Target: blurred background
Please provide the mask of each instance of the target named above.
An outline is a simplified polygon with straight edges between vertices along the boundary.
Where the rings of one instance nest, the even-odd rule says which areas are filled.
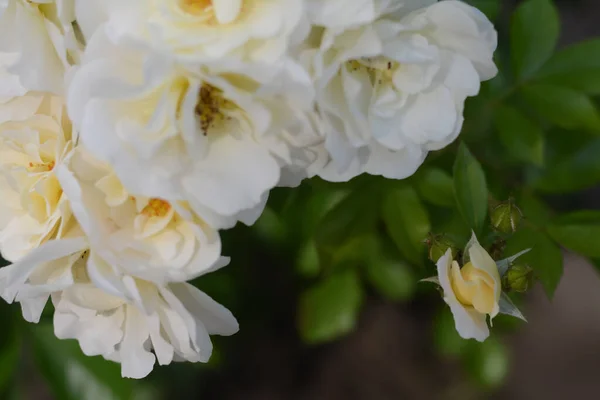
[[[564,273],[551,301],[539,284],[517,300],[529,323],[498,317],[491,338],[482,344],[461,340],[455,332],[451,315],[432,286],[415,282],[434,273],[434,264],[425,261],[426,244],[418,254],[396,254],[383,237],[357,234],[335,243],[338,230],[355,229],[354,219],[367,219],[373,210],[369,201],[348,208],[348,212],[339,214],[339,203],[351,201],[349,193],[366,190],[374,199],[378,193],[369,189],[390,184],[376,178],[358,179],[349,183],[332,185],[314,179],[297,189],[275,189],[263,216],[253,228],[241,226],[224,233],[224,253],[233,257],[231,266],[193,282],[233,311],[240,323],[241,332],[230,338],[214,337],[214,356],[207,365],[177,364],[158,368],[143,382],[120,379],[118,366],[98,357],[83,357],[76,342],[55,340],[51,327],[52,309],[47,310],[44,321],[35,327],[21,320],[19,306],[0,305],[3,322],[0,331],[0,388],[3,398],[15,400],[145,399],[262,400],[280,399],[343,400],[434,399],[536,399],[595,398],[600,391],[600,288],[597,266],[580,257],[564,251]],[[600,35],[600,0],[563,0],[558,2],[562,27],[559,47]],[[600,189],[591,188],[566,195],[544,197],[553,208],[563,210],[600,209]],[[443,202],[428,208],[432,228],[443,229],[435,221],[450,219],[455,210],[443,209]],[[516,1],[505,0],[496,20],[499,26],[506,25]],[[324,259],[314,241],[337,248]],[[480,8],[495,9],[498,0],[473,0]],[[385,262],[364,256],[368,251],[384,254]],[[417,184],[419,196],[427,198],[426,190]],[[452,171],[441,155],[439,166]],[[375,232],[384,232],[386,227],[375,227]],[[410,192],[404,192],[405,198],[410,204]]]

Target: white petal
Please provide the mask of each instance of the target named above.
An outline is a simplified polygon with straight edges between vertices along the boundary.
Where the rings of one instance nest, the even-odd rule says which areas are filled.
[[[49,294],[45,295],[20,301],[23,316],[26,321],[34,323],[38,323],[41,317],[44,308],[49,297]]]
[[[194,201],[225,216],[234,215],[243,210],[254,207],[263,202],[263,194],[276,185],[279,179],[279,166],[266,149],[250,140],[238,139],[227,136],[213,143],[209,155],[201,163],[197,163],[194,172],[183,180],[183,185]]]
[[[494,281],[494,295],[497,301],[499,300],[501,292],[501,280],[498,268],[495,262],[483,247],[479,243],[474,233],[473,232],[471,240],[466,250],[469,252],[470,260],[474,267],[483,271],[490,275]],[[497,313],[497,309],[492,314],[492,318]]]
[[[484,341],[489,335],[489,329],[486,323],[486,315],[477,313],[472,307],[467,308],[460,303],[457,299],[452,288],[449,275],[450,268],[453,262],[451,249],[447,249],[449,250],[438,260],[437,265],[438,275],[439,281],[444,293],[444,301],[449,305],[455,321],[455,327],[460,336],[465,339],[475,339],[479,341]]]
[[[182,284],[172,284],[170,287],[173,292],[190,312],[196,318],[202,321],[209,334],[227,335],[233,335],[240,329],[236,319],[231,312],[204,293],[190,284],[184,283]]]
[[[131,306],[126,308],[125,317],[124,336],[121,345],[121,362],[122,366],[121,373],[124,378],[129,378],[140,379],[146,377],[152,370],[156,359],[152,353],[144,348],[144,344],[149,337],[149,330],[140,311]]]
[[[86,238],[82,237],[77,238],[48,241],[35,249],[18,262],[6,267],[6,272],[0,278],[0,289],[2,289],[2,297],[8,302],[12,302],[17,292],[13,292],[15,287],[24,283],[32,272],[43,263],[55,260],[86,249],[88,245]]]
[[[226,24],[230,23],[235,20],[238,16],[242,7],[242,0],[213,0],[212,5],[214,9],[217,20],[222,24]]]

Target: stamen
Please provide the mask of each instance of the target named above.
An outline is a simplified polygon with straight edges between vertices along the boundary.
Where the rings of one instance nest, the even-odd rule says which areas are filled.
[[[224,114],[223,110],[234,108],[234,104],[222,96],[222,91],[208,84],[203,84],[200,89],[198,103],[196,106],[195,111],[199,118],[200,127],[204,136],[207,136],[208,130],[214,126],[216,122],[229,119],[229,117]]]
[[[392,79],[394,73],[399,66],[399,63],[387,59],[383,57],[363,57],[358,59],[350,60],[347,63],[350,72],[360,71],[358,70],[366,71],[369,75],[373,83],[378,82],[376,83],[381,84],[385,81],[388,81]]]
[[[39,163],[29,162],[28,167],[27,166],[28,171],[36,173],[43,172],[47,172],[52,171],[55,166],[55,161],[51,161],[47,163]]]
[[[153,198],[149,200],[147,205],[142,209],[141,214],[150,217],[163,217],[167,215],[171,208],[171,205],[167,201],[157,198]]]

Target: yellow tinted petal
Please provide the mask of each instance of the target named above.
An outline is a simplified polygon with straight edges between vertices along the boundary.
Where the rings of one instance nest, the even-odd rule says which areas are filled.
[[[468,249],[471,262],[474,266],[476,268],[488,274],[493,281],[494,293],[494,297],[498,302],[501,292],[500,282],[501,283],[499,272],[495,262],[482,246],[475,240]]]
[[[472,283],[465,280],[461,272],[461,270],[457,262],[453,261],[450,271],[450,277],[452,288],[454,292],[456,297],[462,304],[467,305],[472,305],[472,299],[474,295],[474,286]]]

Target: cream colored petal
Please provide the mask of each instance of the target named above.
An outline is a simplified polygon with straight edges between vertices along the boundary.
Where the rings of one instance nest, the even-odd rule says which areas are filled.
[[[501,280],[498,269],[495,262],[487,252],[479,243],[473,232],[472,241],[467,249],[473,266],[480,270],[485,272],[491,276],[494,281],[494,295],[496,302],[499,300],[501,292]]]
[[[154,240],[155,247],[163,261],[170,261],[176,257],[182,241],[182,236],[173,230],[166,230],[157,235],[155,242]],[[173,265],[169,265],[169,267],[178,267]]]
[[[107,204],[112,207],[115,207],[125,202],[128,198],[128,194],[127,192],[115,174],[112,173],[107,175],[98,181],[95,186],[103,192],[105,196],[105,200]]]
[[[145,215],[141,214],[137,215],[134,221],[134,228],[136,233],[136,237],[140,239],[147,238],[158,233],[167,228],[167,227],[173,218],[174,214],[173,208],[170,208],[165,216],[153,216],[149,217]]]
[[[489,329],[486,323],[486,315],[478,313],[473,307],[467,307],[460,303],[453,290],[450,279],[450,270],[453,266],[452,253],[450,249],[437,261],[438,276],[440,284],[444,292],[444,301],[449,305],[455,321],[455,328],[461,337],[467,339],[475,339],[479,341],[485,340],[489,335]]]
[[[492,314],[498,306],[494,296],[494,291],[493,286],[489,286],[485,284],[479,284],[474,287],[471,299],[473,307],[476,311],[482,314]]]
[[[242,6],[242,0],[212,0],[212,5],[214,9],[215,15],[220,24],[227,24],[233,22],[237,18],[240,13]]]
[[[92,309],[98,311],[109,311],[125,304],[125,301],[121,298],[109,294],[91,284],[79,284],[64,293],[65,299],[81,307]]]
[[[439,283],[443,290],[445,296],[450,296],[455,298],[454,292],[451,285],[450,274],[450,270],[453,262],[452,257],[452,253],[451,249],[449,249],[443,256],[439,258],[436,264],[438,273]]]
[[[476,290],[476,282],[470,281],[465,280],[461,271],[459,264],[455,261],[453,261],[450,271],[450,275],[452,288],[456,297],[462,304],[467,305],[472,305],[473,298]]]

